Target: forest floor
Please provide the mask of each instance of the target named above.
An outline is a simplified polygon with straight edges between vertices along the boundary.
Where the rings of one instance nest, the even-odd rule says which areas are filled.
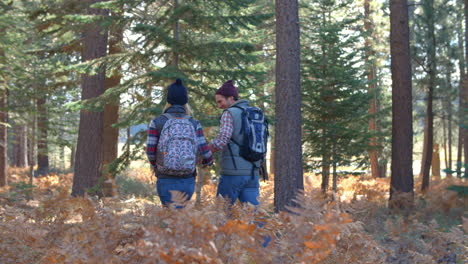
[[[148,169],[134,169],[117,178],[120,193],[118,197],[98,199],[94,197],[74,198],[70,196],[72,174],[56,174],[34,179],[34,185],[30,187],[26,169],[9,169],[10,185],[0,190],[0,263],[221,263],[448,263],[468,263],[468,198],[446,188],[452,184],[467,185],[464,181],[456,179],[432,180],[430,190],[426,194],[416,193],[414,210],[397,212],[387,209],[389,178],[373,179],[363,176],[350,176],[340,179],[335,203],[321,195],[319,176],[305,176],[305,192],[297,198],[302,208],[293,208],[291,213],[274,214],[273,209],[273,181],[261,182],[260,208],[237,204],[228,211],[226,203],[215,198],[216,184],[210,182],[203,185],[201,201],[197,204],[195,195],[184,209],[167,209],[160,206],[159,199],[154,194],[154,181]],[[267,236],[273,239],[266,247],[261,246]],[[415,189],[420,190],[417,183]]]

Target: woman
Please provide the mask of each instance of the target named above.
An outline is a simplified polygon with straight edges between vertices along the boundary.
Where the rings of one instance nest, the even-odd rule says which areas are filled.
[[[187,200],[190,200],[195,188],[196,165],[197,157],[201,156],[203,166],[212,165],[213,161],[213,156],[207,145],[200,122],[190,116],[190,108],[187,103],[188,103],[187,89],[179,78],[175,82],[168,86],[167,103],[162,115],[158,116],[151,121],[148,129],[147,150],[147,155],[157,179],[157,191],[162,204],[166,206],[173,202],[171,198],[171,191],[178,191],[185,195]]]

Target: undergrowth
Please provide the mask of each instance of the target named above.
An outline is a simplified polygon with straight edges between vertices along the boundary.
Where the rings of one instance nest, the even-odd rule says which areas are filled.
[[[323,198],[319,190],[319,177],[307,176],[305,191],[298,196],[297,201],[302,207],[277,214],[273,212],[273,182],[262,183],[259,208],[237,204],[231,208],[223,201],[215,198],[216,187],[213,183],[203,186],[201,204],[195,205],[195,197],[180,210],[163,208],[158,201],[145,198],[154,195],[154,179],[148,171],[140,170],[128,171],[117,183],[121,185],[120,197],[98,199],[94,197],[74,198],[69,195],[72,182],[72,174],[51,175],[34,179],[33,186],[29,185],[25,170],[10,169],[10,185],[0,190],[0,263],[465,263],[467,259],[467,244],[468,218],[466,214],[467,199],[445,189],[453,183],[465,184],[456,180],[431,181],[431,189],[423,195],[418,193],[414,210],[403,214],[391,213],[387,208],[389,179],[372,179],[361,176],[351,176],[340,181],[335,203]],[[261,245],[268,236],[272,239],[266,248]],[[176,204],[182,201],[181,197],[175,195]],[[136,194],[144,186],[148,189]]]

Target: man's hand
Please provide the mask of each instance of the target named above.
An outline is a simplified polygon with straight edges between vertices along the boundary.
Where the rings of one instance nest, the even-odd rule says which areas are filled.
[[[204,163],[202,164],[202,168],[206,168],[206,167],[214,165],[213,164],[213,160],[212,160],[208,163]]]

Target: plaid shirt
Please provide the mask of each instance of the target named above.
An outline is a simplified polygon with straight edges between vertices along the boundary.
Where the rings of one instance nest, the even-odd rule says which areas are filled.
[[[156,119],[154,119],[150,122],[149,126],[147,138],[147,143],[146,152],[149,160],[153,168],[156,168],[156,159],[157,147],[161,131],[158,130],[156,124]],[[198,153],[203,159],[202,164],[212,165],[213,159],[212,153],[209,149],[205,139],[201,125],[199,121],[195,121],[196,123],[196,132],[198,149]]]
[[[209,145],[210,145],[210,149],[216,152],[224,149],[230,141],[234,130],[234,121],[232,115],[229,111],[224,111],[221,117],[220,124],[219,132],[217,136]]]

